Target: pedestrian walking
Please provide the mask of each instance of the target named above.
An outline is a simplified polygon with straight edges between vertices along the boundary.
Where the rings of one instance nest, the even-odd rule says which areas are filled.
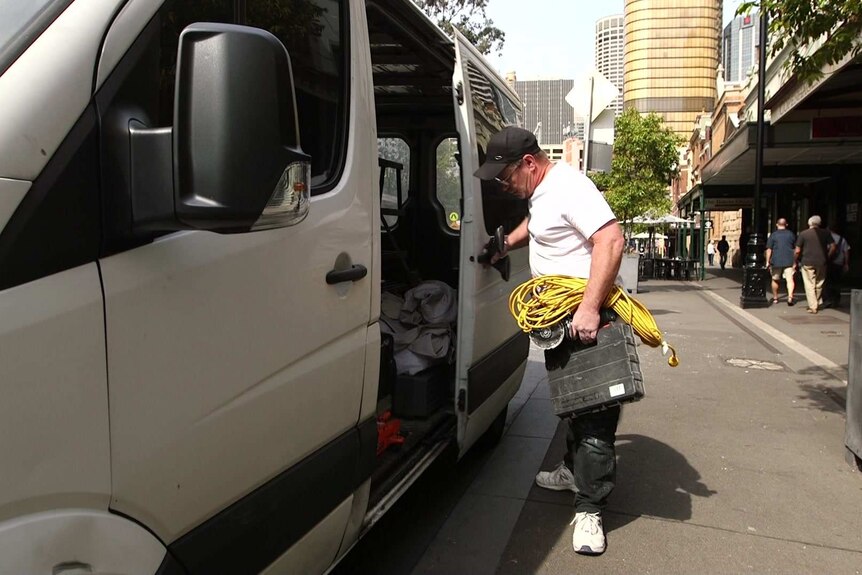
[[[507,127],[489,138],[485,163],[474,174],[481,179],[496,182],[503,192],[529,201],[529,216],[507,236],[501,258],[510,250],[528,245],[532,276],[559,275],[588,278],[583,298],[573,316],[569,336],[589,344],[596,340],[601,306],[617,279],[624,245],[623,235],[610,207],[591,181],[574,168],[564,163],[551,163],[529,131],[515,127]],[[604,552],[606,543],[601,514],[614,487],[616,472],[615,444],[620,406],[602,411],[568,418],[567,452],[563,462],[553,471],[539,473],[535,479],[539,486],[554,490],[575,491],[575,513],[572,546],[577,553],[593,555]],[[545,356],[547,369],[551,369],[555,360],[549,349]]]
[[[792,307],[795,303],[794,298],[795,283],[794,276],[796,271],[795,256],[795,248],[796,236],[791,230],[787,229],[787,222],[785,218],[779,218],[776,223],[776,231],[771,234],[767,241],[766,260],[771,276],[771,284],[773,296],[772,303],[776,305],[779,301],[779,281],[784,278],[787,290],[787,305]]]
[[[849,257],[850,247],[848,242],[840,233],[836,226],[826,228],[831,234],[836,247],[832,257],[829,262],[827,268],[826,280],[823,290],[824,307],[839,307],[841,298],[841,283],[845,273],[849,270]]]
[[[716,252],[715,246],[713,240],[709,240],[707,247],[707,251],[708,263],[711,268],[714,264],[715,250]]]
[[[802,275],[808,306],[807,312],[816,314],[823,303],[822,298],[822,290],[826,276],[827,264],[831,258],[835,249],[835,243],[830,233],[826,230],[821,228],[821,217],[813,214],[808,220],[809,228],[798,235],[795,250],[795,261],[797,265],[801,264]]]
[[[721,269],[725,269],[727,261],[729,249],[729,244],[726,239],[726,235],[722,235],[721,238],[717,244],[717,249],[719,253],[719,261]]]

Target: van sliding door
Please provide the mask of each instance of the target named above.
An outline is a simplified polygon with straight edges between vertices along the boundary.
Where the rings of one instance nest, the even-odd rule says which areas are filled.
[[[517,96],[489,66],[479,52],[455,30],[456,64],[453,79],[457,124],[460,138],[464,205],[461,228],[460,279],[456,397],[459,448],[462,454],[476,441],[508,403],[520,385],[526,363],[529,346],[526,334],[520,331],[508,310],[508,296],[515,287],[529,278],[528,250],[518,250],[509,256],[512,260],[512,274],[506,283],[496,270],[474,261],[497,226],[502,224],[508,233],[526,217],[526,203],[505,197],[472,175],[484,158],[484,150],[491,135],[505,126],[521,124],[521,105]]]

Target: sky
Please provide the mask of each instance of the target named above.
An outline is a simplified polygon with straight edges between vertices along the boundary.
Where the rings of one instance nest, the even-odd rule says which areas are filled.
[[[487,57],[491,64],[503,75],[510,71],[515,71],[519,80],[552,79],[574,78],[594,67],[595,22],[599,19],[614,14],[622,14],[624,10],[624,0],[528,0],[524,1],[502,0],[490,0],[486,12],[495,25],[506,32],[504,48],[500,54],[493,54]],[[741,0],[723,0],[723,24],[729,22]]]

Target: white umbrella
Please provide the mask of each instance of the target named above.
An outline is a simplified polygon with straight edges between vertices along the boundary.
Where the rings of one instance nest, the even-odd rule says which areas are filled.
[[[651,237],[654,239],[665,239],[668,237],[664,235],[656,233],[654,234],[650,234],[647,232],[641,232],[631,236],[632,239],[648,239]]]
[[[678,217],[671,214],[667,214],[657,217],[643,216],[639,216],[632,219],[632,222],[638,224],[645,224],[649,225],[679,223],[694,223],[693,221]]]

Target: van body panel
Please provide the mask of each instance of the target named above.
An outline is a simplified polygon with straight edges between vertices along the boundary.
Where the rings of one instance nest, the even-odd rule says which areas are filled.
[[[129,47],[161,6],[164,0],[127,0],[122,8],[112,23],[103,43],[96,74],[94,91],[98,91],[125,54]]]
[[[169,545],[170,553],[192,573],[258,573],[292,547],[304,544],[305,536],[317,528],[334,510],[343,505],[370,475],[373,469],[376,443],[376,420],[370,419],[357,429],[351,429],[285,472],[230,506]],[[338,545],[322,560],[331,562]],[[346,523],[342,523],[336,539],[340,538]],[[308,553],[318,554],[309,548]]]
[[[194,232],[180,234],[104,260],[111,397],[114,500],[111,507],[141,519],[166,540],[171,540],[320,447],[357,423],[366,353],[368,300],[362,281],[350,285],[343,295],[324,283],[327,265],[313,265],[314,261],[335,263],[338,252],[317,256],[314,248],[327,246],[324,237],[302,237],[326,225],[312,225],[315,204],[306,222],[292,228],[235,237]],[[363,238],[356,237],[351,250],[356,255]],[[309,253],[289,249],[293,246],[309,246]]]
[[[379,299],[379,287],[374,284],[373,242],[378,219],[373,188],[376,171],[375,149],[367,143],[375,132],[368,57],[352,58],[346,161],[339,182],[329,192],[312,196],[308,218],[293,227],[247,234],[221,235],[199,232],[176,233],[102,260],[111,391],[111,442],[113,458],[113,508],[148,524],[164,541],[172,541],[292,467],[359,423],[367,358],[374,355],[368,349],[372,302]],[[370,274],[359,281],[326,285],[326,272],[364,264]],[[368,53],[368,39],[350,29],[350,52]],[[351,27],[357,20],[358,0],[351,3]]]
[[[350,514],[353,504],[352,496],[335,509],[300,541],[275,561],[266,569],[262,571],[261,575],[299,574],[324,573],[334,560],[340,544],[345,522]]]
[[[380,362],[381,334],[379,323],[375,323],[368,327],[367,333],[368,343],[366,347],[366,352],[364,376],[365,385],[363,389],[361,403],[359,410],[359,421],[363,421],[376,415],[378,396],[378,386],[381,370]]]
[[[33,182],[4,178],[0,178],[0,232],[4,228],[29,189],[31,188]]]
[[[517,392],[521,384],[526,369],[527,361],[523,360],[511,373],[495,381],[493,388],[487,390],[491,393],[469,416],[470,425],[466,428],[467,440],[472,444],[481,438],[484,433],[501,413],[500,405],[506,406],[511,399]]]
[[[16,231],[27,207],[43,199],[36,191],[67,202],[49,205],[35,232],[14,236],[25,260],[33,243],[48,256],[58,251],[40,230],[54,231],[60,221],[76,227],[55,234],[72,245],[86,223],[90,241],[68,268],[44,266],[0,293],[0,378],[7,398],[0,407],[0,420],[24,439],[3,442],[0,455],[8,463],[0,480],[0,572],[42,572],[62,562],[89,562],[97,572],[159,572],[178,565],[207,574],[227,565],[268,572],[324,573],[369,528],[453,441],[454,411],[461,454],[488,428],[518,389],[524,368],[517,328],[507,312],[508,293],[527,271],[525,252],[512,254],[513,278],[507,285],[496,271],[473,262],[487,238],[481,186],[471,175],[478,163],[476,125],[470,103],[471,65],[508,90],[482,57],[459,36],[456,45],[463,56],[453,71],[464,83],[467,105],[449,107],[448,86],[453,43],[409,0],[388,1],[411,31],[429,31],[434,43],[412,42],[436,71],[437,94],[417,91],[419,108],[406,110],[422,169],[410,184],[415,197],[432,189],[433,147],[458,124],[464,182],[460,232],[442,226],[446,241],[416,249],[429,280],[439,275],[458,290],[455,404],[447,402],[430,416],[428,441],[416,441],[396,470],[377,459],[377,415],[389,405],[380,396],[382,246],[375,87],[365,0],[344,0],[349,11],[341,32],[350,52],[348,103],[328,127],[347,130],[343,162],[321,163],[331,180],[312,191],[308,218],[291,227],[244,234],[193,232],[125,236],[112,210],[128,191],[110,172],[118,157],[101,152],[110,147],[106,117],[114,105],[153,107],[159,50],[158,37],[140,34],[162,6],[162,0],[75,0],[0,77],[0,230]],[[314,141],[322,117],[298,117],[308,145],[324,156],[328,141]],[[328,286],[327,273],[357,265],[368,268],[365,277]],[[433,223],[427,203],[410,205],[418,225],[409,239],[421,244],[420,227]],[[82,203],[67,187],[94,200],[86,217],[67,208]],[[391,112],[383,126],[396,125],[400,117]],[[105,95],[106,108],[93,99],[94,91]],[[70,176],[60,170],[69,155]]]
[[[24,180],[35,180],[80,116],[91,98],[97,55],[105,32],[118,4],[118,0],[74,1],[30,46],[0,77],[0,153],[0,176]]]
[[[62,574],[68,571],[57,570],[58,564],[84,564],[91,568],[85,572],[102,573],[155,573],[165,556],[165,547],[154,537],[142,527],[124,518],[106,512],[81,509],[65,509],[58,511],[47,512],[23,516],[11,521],[0,523],[0,574]]]
[[[457,359],[456,401],[460,393],[467,399],[464,409],[458,408],[458,441],[461,456],[484,432],[490,423],[506,406],[518,387],[504,393],[496,393],[495,388],[505,386],[510,374],[499,374],[500,379],[481,382],[487,388],[482,394],[473,394],[474,400],[484,400],[481,406],[469,404],[470,368],[502,346],[521,331],[508,310],[509,293],[518,285],[530,277],[525,254],[512,253],[512,275],[506,283],[495,269],[474,261],[488,240],[482,197],[482,182],[472,175],[480,164],[478,149],[490,135],[506,125],[490,125],[481,118],[474,118],[474,104],[484,105],[485,94],[490,92],[490,85],[473,86],[477,81],[491,79],[497,89],[505,93],[510,91],[473,46],[455,30],[456,62],[453,78],[457,126],[460,137],[464,211],[460,229],[461,236],[459,313],[458,320],[459,337]],[[512,101],[520,109],[516,95]],[[522,361],[526,361],[527,352],[523,351]]]
[[[381,300],[381,270],[380,197],[378,193],[379,171],[377,149],[377,130],[368,27],[365,15],[365,0],[349,0],[351,66],[350,71],[350,122],[345,175],[358,171],[351,180],[359,188],[356,193],[362,194],[369,203],[371,254],[367,266],[370,289],[370,311],[369,324],[379,321]],[[376,378],[370,383],[376,387]],[[374,353],[380,348],[376,346]]]
[[[110,468],[108,430],[107,376],[104,358],[105,346],[101,290],[97,265],[87,264],[0,292],[0,378],[4,397],[0,404],[0,419],[6,432],[0,446],[0,458],[3,462],[3,472],[0,476],[0,520],[62,507],[86,507],[107,510],[110,491]]]

